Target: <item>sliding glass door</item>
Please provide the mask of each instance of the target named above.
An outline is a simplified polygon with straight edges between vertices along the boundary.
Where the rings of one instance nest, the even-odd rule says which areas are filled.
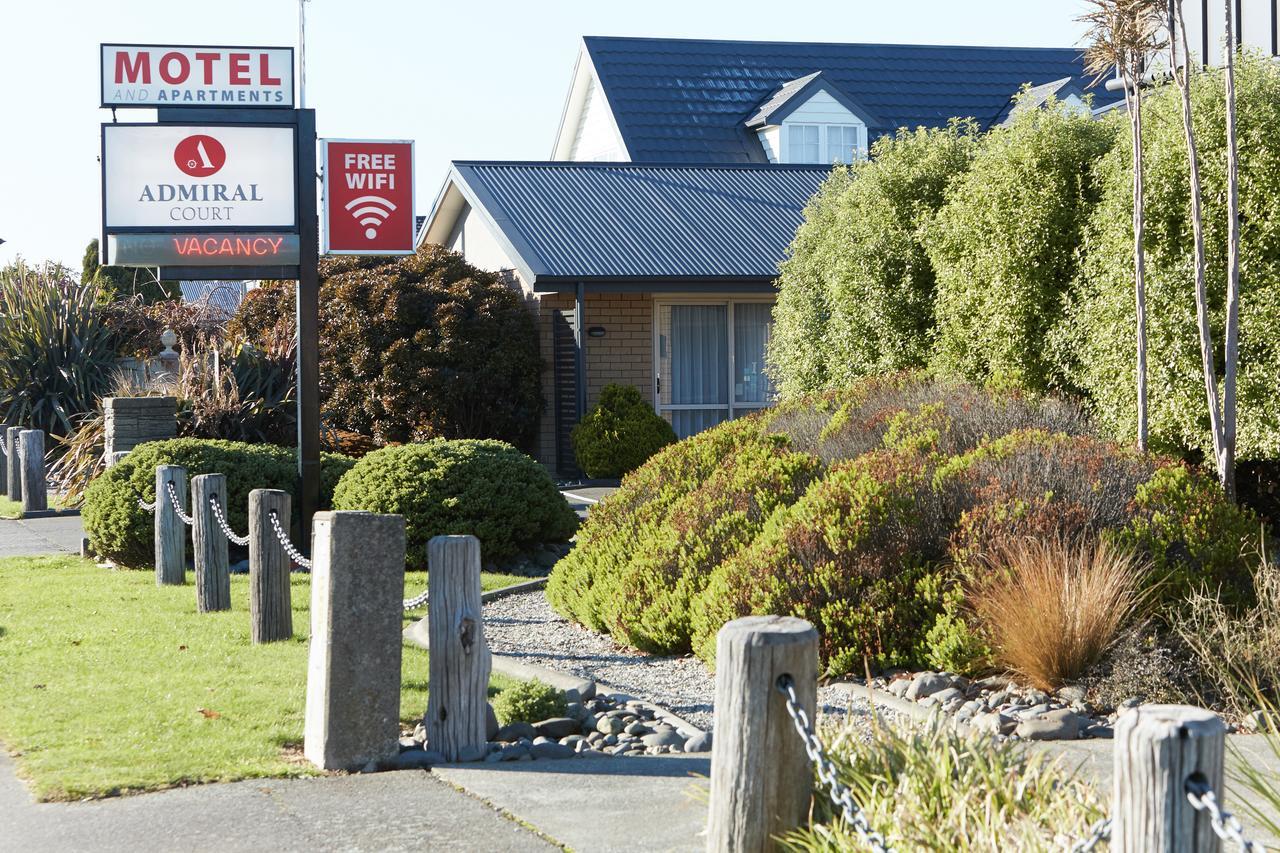
[[[657,301],[656,388],[659,412],[671,422],[678,436],[683,438],[754,409],[769,405],[773,398],[773,388],[764,373],[764,352],[772,329],[771,302],[726,300],[714,302]]]

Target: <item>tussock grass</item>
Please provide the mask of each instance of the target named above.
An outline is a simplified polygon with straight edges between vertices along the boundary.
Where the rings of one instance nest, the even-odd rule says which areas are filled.
[[[1103,541],[1025,538],[1006,543],[984,557],[991,572],[972,589],[972,606],[991,643],[997,662],[1043,690],[1051,690],[1076,677],[1099,658],[1145,601],[1141,586],[1143,566],[1135,554]]]
[[[156,587],[151,572],[106,571],[75,556],[0,559],[0,741],[19,757],[19,770],[40,800],[97,797],[197,783],[249,778],[310,775],[315,770],[300,760],[309,631],[310,576],[292,575],[293,640],[256,646],[249,643],[248,576],[232,576],[232,611],[198,615],[193,586]],[[426,708],[428,661],[424,651],[404,646],[400,718],[411,725]],[[425,589],[426,573],[416,571],[406,576],[405,595],[410,598]],[[491,694],[513,683],[499,677],[491,682]],[[487,586],[500,585],[515,579],[488,577]],[[425,609],[406,616],[406,623],[425,614]]]
[[[1103,816],[1098,794],[1087,782],[1073,777],[1060,760],[983,736],[961,735],[936,717],[930,724],[900,729],[878,725],[868,743],[864,732],[853,726],[830,728],[823,734],[841,781],[849,786],[873,828],[883,834],[893,850],[968,851],[1016,850],[1021,851],[1061,850],[1085,835],[1090,824]],[[825,792],[817,793],[810,826],[783,839],[785,848],[794,851],[848,851],[865,849],[853,829],[837,819]]]

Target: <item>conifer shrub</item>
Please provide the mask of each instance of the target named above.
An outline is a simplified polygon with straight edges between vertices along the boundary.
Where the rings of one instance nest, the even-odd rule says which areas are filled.
[[[406,566],[426,569],[428,540],[437,535],[470,534],[479,538],[483,561],[500,560],[525,552],[542,543],[566,541],[573,533],[577,519],[548,473],[538,463],[503,441],[462,439],[387,447],[366,454],[342,477],[334,491],[333,508],[340,510],[359,510],[404,515],[406,524]]]
[[[599,401],[573,429],[571,438],[578,466],[591,478],[616,478],[633,470],[664,446],[675,442],[676,436],[672,426],[653,409],[633,385],[608,384],[602,389]]]
[[[567,705],[564,692],[535,678],[527,681],[523,681],[499,693],[493,703],[495,715],[502,726],[517,722],[537,723],[550,718],[565,716]]]
[[[219,472],[227,477],[227,521],[235,531],[248,531],[248,493],[257,488],[280,489],[294,494],[293,509],[295,522],[301,509],[296,498],[297,472],[296,450],[279,446],[210,439],[182,438],[142,444],[91,482],[85,492],[82,519],[94,552],[128,568],[148,568],[154,561],[154,515],[138,506],[138,500],[156,501],[155,467],[165,464],[185,467],[188,477]],[[355,462],[339,454],[323,453],[321,463],[321,507],[327,510],[339,479]]]

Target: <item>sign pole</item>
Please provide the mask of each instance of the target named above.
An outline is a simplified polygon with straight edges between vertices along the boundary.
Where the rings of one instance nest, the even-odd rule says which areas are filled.
[[[296,294],[298,434],[301,524],[301,541],[309,546],[312,519],[320,506],[320,416],[318,330],[319,320],[319,231],[316,190],[316,130],[314,110],[304,109],[297,112],[297,155],[298,219],[301,235],[299,276]]]

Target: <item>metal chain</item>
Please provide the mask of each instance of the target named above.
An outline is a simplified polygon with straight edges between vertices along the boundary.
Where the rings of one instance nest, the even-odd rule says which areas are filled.
[[[139,498],[137,500],[138,506],[145,511],[149,512],[153,512],[157,509],[157,502],[148,503]]]
[[[1214,791],[1204,781],[1188,779],[1185,785],[1188,801],[1198,811],[1203,811],[1208,813],[1213,830],[1222,840],[1235,842],[1243,852],[1250,853],[1263,850],[1261,846],[1245,838],[1243,834],[1243,828],[1237,818],[1218,804]]]
[[[268,513],[271,525],[286,554],[298,565],[309,570],[313,567],[311,561],[307,559],[298,551],[282,528],[279,521],[277,511],[273,509]]]
[[[219,526],[229,541],[240,546],[247,546],[249,543],[249,535],[241,536],[235,534],[224,517],[223,512],[216,495],[209,495],[209,502],[214,516]]]
[[[1110,840],[1112,825],[1112,818],[1104,818],[1097,821],[1090,827],[1088,836],[1074,844],[1071,848],[1071,853],[1090,853],[1099,843]]]
[[[844,821],[855,829],[860,839],[877,853],[887,853],[890,849],[883,835],[873,830],[862,811],[854,802],[850,790],[839,782],[835,765],[827,756],[823,746],[810,725],[807,714],[799,704],[792,679],[789,675],[782,675],[777,682],[777,689],[785,696],[786,708],[803,742],[806,753],[816,769],[820,780],[827,788],[832,802],[840,808]]]
[[[166,482],[166,489],[176,515],[183,523],[189,526],[192,525],[194,520],[192,516],[184,514],[172,480]]]

